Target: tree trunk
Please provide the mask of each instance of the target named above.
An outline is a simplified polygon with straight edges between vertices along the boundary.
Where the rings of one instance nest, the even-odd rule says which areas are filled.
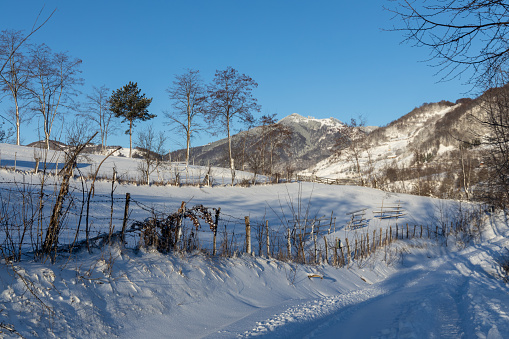
[[[19,107],[17,97],[14,98],[15,103],[16,115],[16,145],[20,146],[20,120]]]
[[[186,155],[186,168],[187,168],[189,164],[190,154],[190,147],[191,129],[190,131],[191,125],[191,120],[189,114],[188,116],[187,135]]]
[[[130,120],[130,126],[129,133],[130,141],[129,158],[133,157],[132,156],[132,126],[133,122],[134,121]]]

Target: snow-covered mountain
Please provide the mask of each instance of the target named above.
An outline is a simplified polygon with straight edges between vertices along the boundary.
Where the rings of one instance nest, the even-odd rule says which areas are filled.
[[[359,142],[348,145],[340,155],[334,154],[300,173],[338,179],[355,179],[366,184],[391,190],[387,183],[399,180],[414,180],[420,177],[434,175],[439,179],[444,175],[448,176],[452,186],[457,178],[457,174],[460,144],[465,141],[470,145],[467,151],[469,159],[469,167],[478,168],[483,160],[482,147],[475,146],[478,139],[487,132],[483,126],[475,121],[473,117],[479,114],[483,100],[482,96],[476,99],[461,99],[454,103],[446,101],[435,103],[426,103],[387,125],[370,132]],[[435,185],[442,185],[446,181],[438,180]],[[407,188],[405,192],[412,192]]]
[[[292,135],[287,142],[287,149],[276,149],[275,168],[282,172],[289,162],[294,170],[302,170],[309,167],[330,156],[332,148],[335,144],[339,128],[345,124],[334,118],[320,119],[316,119],[312,117],[306,117],[294,113],[282,119],[277,123],[286,127],[292,131]],[[204,146],[194,147],[191,150],[191,157],[196,165],[205,165],[209,162],[215,165],[227,167],[227,139],[222,139]],[[262,127],[258,126],[248,131],[243,131],[233,136],[232,142],[236,156],[236,165],[241,166],[240,162],[242,157],[241,153],[251,153],[262,138]],[[185,158],[185,150],[179,150],[172,153],[172,159],[179,159],[181,160]]]

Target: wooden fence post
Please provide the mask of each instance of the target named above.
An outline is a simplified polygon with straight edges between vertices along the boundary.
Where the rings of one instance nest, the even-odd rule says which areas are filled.
[[[302,234],[299,234],[299,240],[298,257],[299,255],[299,251],[303,262],[305,265],[305,258],[304,247],[303,243]]]
[[[289,227],[287,230],[287,247],[288,259],[290,260],[292,256],[291,241],[291,232]]]
[[[186,208],[186,203],[183,201],[180,208],[178,212],[182,214],[180,216],[177,220],[177,229],[176,244],[176,248],[179,249],[180,244],[182,236],[182,225]]]
[[[389,231],[390,229],[389,244],[392,243],[392,236],[393,238],[392,233],[392,226],[390,226]]]
[[[406,232],[407,230],[406,234],[406,238],[409,239],[409,227],[407,222],[406,224]]]
[[[266,249],[267,257],[270,257],[270,240],[269,227],[269,223],[267,219],[266,221]]]
[[[334,265],[337,266],[339,265],[338,250],[339,245],[338,240],[338,238],[335,238],[334,249]]]
[[[351,264],[350,263],[351,258],[350,249],[348,238],[346,238],[347,254],[346,252],[347,256],[347,265]]]
[[[340,252],[341,256],[340,259],[341,257],[340,261],[341,267],[344,267],[345,263],[345,259],[343,249],[343,247],[340,247]]]
[[[373,240],[372,251],[375,251],[376,249],[376,230],[377,229],[373,230]]]
[[[219,208],[216,210],[214,226],[213,231],[213,250],[212,254],[215,256],[217,253],[216,241],[217,239],[217,231],[219,223],[219,219],[221,208]]]
[[[324,235],[325,252],[325,261],[328,265],[329,264],[328,255],[328,250],[327,239]]]
[[[399,235],[399,231],[397,223],[396,225],[396,239],[398,239]]]
[[[314,263],[316,264],[318,263],[317,256],[318,258],[317,247],[317,238],[316,234],[312,234],[313,238],[314,246]]]
[[[249,216],[245,216],[246,237],[246,252],[249,256],[250,255],[252,254],[251,247],[251,231],[250,220]]]
[[[358,241],[359,240],[355,239],[355,248],[354,252],[353,259],[354,260],[358,259]]]
[[[121,237],[122,245],[124,245],[125,241],[125,232],[127,224],[128,213],[129,209],[130,197],[130,193],[126,193],[126,198],[124,214],[122,230]]]

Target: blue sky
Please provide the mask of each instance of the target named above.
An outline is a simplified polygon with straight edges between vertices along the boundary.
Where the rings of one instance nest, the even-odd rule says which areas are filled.
[[[293,113],[320,118],[334,117],[343,121],[363,114],[370,126],[387,124],[425,102],[448,100],[453,101],[469,95],[470,88],[460,79],[439,83],[440,77],[434,76],[437,69],[427,66],[428,50],[401,43],[402,37],[399,33],[382,31],[398,23],[391,21],[391,14],[383,10],[382,5],[390,5],[389,1],[372,0],[362,1],[239,0],[163,1],[96,0],[82,1],[49,1],[24,0],[20,1],[1,1],[0,6],[0,29],[30,29],[44,3],[43,17],[57,7],[56,13],[42,29],[33,36],[32,42],[45,43],[55,51],[67,51],[73,56],[83,60],[82,73],[85,83],[81,90],[85,94],[90,92],[92,86],[105,85],[114,91],[133,80],[153,101],[148,111],[159,116],[150,122],[140,123],[135,131],[152,124],[162,130],[168,130],[163,112],[171,107],[166,91],[175,76],[188,68],[199,69],[206,83],[211,80],[216,70],[231,66],[255,79],[259,85],[254,94],[263,108],[261,113],[277,113],[278,119]],[[35,126],[23,126],[22,137],[26,144],[36,139]],[[109,138],[111,144],[128,146],[129,137],[120,133]],[[221,137],[203,135],[192,141],[196,146]],[[175,150],[179,140],[174,138],[167,146]],[[5,100],[0,105],[0,113],[4,113],[9,102]]]

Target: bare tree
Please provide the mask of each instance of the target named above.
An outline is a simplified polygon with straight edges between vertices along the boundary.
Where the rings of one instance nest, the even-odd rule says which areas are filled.
[[[240,74],[233,67],[228,67],[224,70],[217,70],[213,82],[208,88],[209,100],[207,111],[208,120],[211,125],[221,130],[226,130],[228,141],[228,153],[229,163],[232,175],[232,185],[235,177],[235,171],[234,160],[232,155],[231,132],[231,127],[235,120],[239,120],[243,122],[252,120],[252,111],[259,112],[261,107],[257,104],[257,100],[252,96],[252,90],[259,85],[250,77],[244,74]]]
[[[95,122],[99,128],[99,134],[101,141],[102,151],[107,144],[107,138],[109,134],[116,130],[116,125],[111,123],[115,117],[115,115],[109,108],[109,97],[110,89],[104,86],[98,87],[92,86],[92,93],[86,96],[86,111],[82,113],[82,115]]]
[[[12,56],[16,53],[18,49],[22,47],[30,37],[45,25],[56,11],[56,9],[40,24],[37,23],[45,7],[43,6],[32,27],[29,33],[22,38],[15,47],[11,50],[10,54],[0,55],[0,74],[2,74],[5,68],[8,64]]]
[[[344,155],[354,166],[360,183],[363,187],[366,183],[363,176],[360,162],[360,158],[365,149],[364,139],[365,133],[361,128],[365,125],[365,120],[361,117],[358,119],[351,118],[351,122],[339,128],[339,135],[336,141],[335,148],[337,156]]]
[[[30,75],[31,79],[27,87],[33,106],[34,113],[42,119],[46,148],[49,149],[49,143],[53,125],[57,118],[64,114],[65,111],[69,111],[75,109],[73,98],[79,94],[77,87],[83,84],[83,79],[79,77],[81,60],[70,57],[67,53],[53,53],[49,47],[43,44],[33,48],[31,52],[30,67]]]
[[[275,123],[269,126],[268,142],[269,168],[269,174],[272,175],[274,170],[274,162],[276,159],[277,155],[276,151],[283,151],[288,150],[290,146],[289,142],[292,138],[293,132],[290,128],[282,124]]]
[[[483,145],[488,145],[489,152],[484,152],[487,156],[486,163],[489,173],[485,186],[483,198],[494,205],[505,206],[509,205],[509,85],[499,88],[494,88],[488,91],[484,94],[483,109],[480,115],[474,117],[483,125],[488,127],[489,132],[483,135],[481,141]]]
[[[163,160],[163,154],[165,150],[164,146],[166,141],[166,138],[162,132],[156,133],[151,125],[149,127],[138,134],[138,139],[135,145],[142,151],[143,161],[139,165],[138,169],[142,174],[146,181],[146,185],[150,184],[150,175],[158,169]]]
[[[167,90],[169,97],[173,102],[174,111],[166,113],[166,117],[170,120],[170,124],[176,126],[177,131],[185,135],[186,141],[186,167],[189,163],[191,138],[202,127],[196,122],[196,118],[204,113],[206,98],[205,88],[197,70],[188,69],[185,73],[176,76],[172,86]]]
[[[468,75],[475,85],[481,85],[492,84],[500,71],[506,69],[509,58],[509,45],[506,40],[509,32],[509,5],[506,1],[466,0],[446,0],[420,1],[397,0],[392,2],[396,5],[386,8],[395,14],[396,18],[401,19],[403,25],[397,25],[393,30],[405,32],[405,40],[431,49],[431,57],[445,74],[443,78],[449,78],[457,76],[468,70],[474,71]]]
[[[29,79],[29,75],[26,57],[19,47],[21,43],[25,38],[21,31],[5,30],[0,33],[0,55],[6,58],[9,56],[4,72],[0,73],[0,87],[4,92],[9,92],[14,104],[16,135],[16,144],[20,146],[20,128],[21,122],[20,101],[25,93],[24,89]]]

